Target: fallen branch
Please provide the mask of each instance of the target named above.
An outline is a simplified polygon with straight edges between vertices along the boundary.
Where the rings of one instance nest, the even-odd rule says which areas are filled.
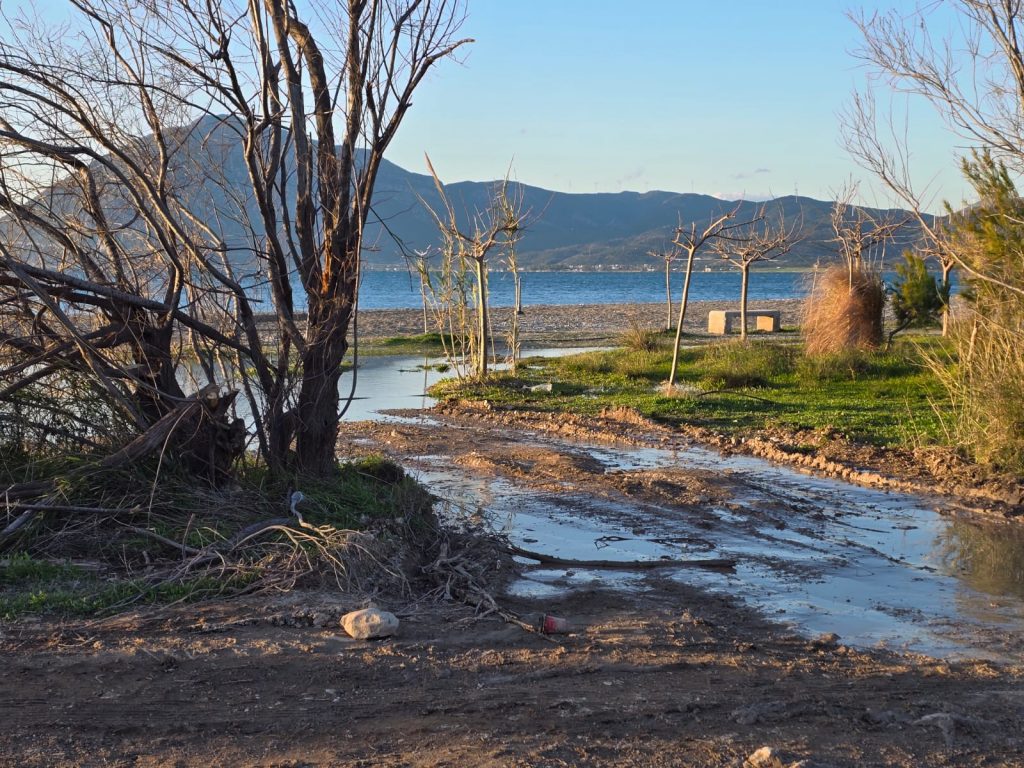
[[[563,567],[640,570],[670,567],[680,567],[701,568],[715,570],[734,570],[736,563],[734,559],[716,558],[685,560],[672,560],[668,559],[624,561],[567,559],[526,550],[513,545],[508,545],[505,550],[510,554],[538,561],[541,565],[553,565]]]
[[[196,556],[202,554],[202,550],[187,545],[182,542],[178,542],[147,529],[134,526],[125,526],[126,529],[134,533],[151,538],[167,546],[180,551],[183,555]]]

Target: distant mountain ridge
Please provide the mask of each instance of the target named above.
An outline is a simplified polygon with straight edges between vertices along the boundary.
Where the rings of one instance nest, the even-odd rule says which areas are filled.
[[[708,195],[662,191],[603,193],[564,193],[511,181],[511,194],[521,197],[524,212],[528,212],[525,230],[517,248],[518,262],[523,269],[661,269],[662,261],[648,252],[668,250],[677,223],[701,225],[735,208],[740,221],[753,216],[763,203],[747,201],[726,201]],[[207,116],[192,124],[171,130],[180,151],[173,156],[171,176],[192,211],[205,212],[207,223],[216,228],[238,260],[250,259],[252,238],[263,233],[247,231],[246,221],[260,221],[250,190],[238,126],[230,118]],[[380,166],[369,220],[366,227],[364,261],[369,268],[398,268],[406,266],[406,257],[437,244],[439,237],[433,218],[423,205],[439,203],[433,179],[429,175],[411,172],[385,159]],[[802,223],[803,238],[791,251],[772,264],[781,267],[805,267],[837,257],[830,220],[833,203],[806,197],[784,196],[766,203],[768,217],[782,216],[787,223]],[[445,185],[447,194],[464,225],[476,211],[485,210],[499,181],[479,182],[463,181]],[[917,224],[906,224],[896,241],[886,247],[893,257],[921,237]],[[117,194],[106,193],[112,221],[131,219],[130,212],[117,212]],[[866,209],[874,218],[907,217],[906,211]],[[8,221],[0,220],[0,235],[21,242]],[[703,253],[700,266],[718,267],[722,260]],[[61,182],[51,188],[60,196]],[[66,205],[77,205],[70,197]]]
[[[512,182],[513,193],[521,193],[524,210],[531,212],[516,255],[521,266],[528,269],[659,268],[662,262],[647,253],[667,249],[678,222],[701,224],[738,207],[738,220],[751,217],[763,203],[746,201],[726,201],[709,195],[660,191],[605,193],[564,193]],[[366,254],[365,261],[371,267],[388,268],[403,263],[402,249],[409,253],[437,242],[435,227],[419,198],[432,203],[437,199],[433,181],[428,175],[413,173],[385,160],[374,194],[374,216],[380,219],[368,225],[367,240],[376,249]],[[830,218],[834,203],[806,197],[784,196],[765,203],[769,217],[782,215],[787,223],[802,222],[804,235],[799,245],[773,264],[782,267],[805,267],[837,258]],[[461,182],[444,185],[459,215],[484,209],[497,182]],[[919,225],[910,223],[887,248],[894,256],[920,239]],[[875,217],[908,217],[907,211],[867,209]],[[701,263],[716,266],[722,260],[705,254]],[[392,236],[396,236],[404,245],[396,245]]]

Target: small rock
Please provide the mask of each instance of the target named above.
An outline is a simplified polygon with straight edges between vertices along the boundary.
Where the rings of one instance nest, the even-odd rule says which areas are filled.
[[[743,768],[786,768],[780,757],[777,751],[767,746],[760,748],[747,757],[743,764]]]
[[[550,381],[546,383],[540,384],[529,387],[529,392],[547,392],[549,393],[553,391],[553,385]]]
[[[822,650],[835,649],[838,645],[840,637],[837,633],[825,633],[812,640],[809,645],[810,649],[815,650]]]
[[[390,637],[398,631],[399,621],[395,614],[373,607],[345,614],[341,619],[341,625],[350,636],[356,639],[363,640]]]

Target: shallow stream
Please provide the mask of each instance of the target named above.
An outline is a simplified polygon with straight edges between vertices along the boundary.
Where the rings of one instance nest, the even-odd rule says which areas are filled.
[[[1024,532],[1019,526],[971,522],[949,509],[942,513],[940,499],[870,489],[803,473],[749,457],[727,457],[692,445],[672,450],[591,445],[561,438],[517,432],[513,439],[559,452],[584,453],[601,464],[605,472],[670,469],[710,470],[730,480],[735,491],[727,502],[711,503],[696,516],[678,507],[596,495],[568,482],[562,490],[540,490],[454,463],[450,455],[409,457],[425,483],[460,509],[477,511],[522,548],[570,559],[609,560],[732,558],[738,563],[734,573],[689,569],[658,569],[662,576],[740,597],[772,618],[809,634],[836,632],[846,644],[920,652],[938,656],[1020,661],[1024,654]],[[370,410],[427,405],[423,387],[441,375],[414,369],[418,363],[402,358],[374,358],[361,371],[361,385],[374,394],[350,418],[379,418]],[[644,589],[640,572],[533,567],[513,588],[516,593],[542,596],[569,589],[597,586]]]

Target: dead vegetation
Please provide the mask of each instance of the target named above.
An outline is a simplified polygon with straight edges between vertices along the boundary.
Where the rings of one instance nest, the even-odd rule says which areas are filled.
[[[834,265],[814,274],[812,287],[805,304],[801,328],[805,343],[805,353],[811,357],[838,354],[851,349],[870,350],[878,348],[883,340],[882,318],[885,299],[885,290],[880,274],[869,267],[859,267],[849,271],[844,265]]]

